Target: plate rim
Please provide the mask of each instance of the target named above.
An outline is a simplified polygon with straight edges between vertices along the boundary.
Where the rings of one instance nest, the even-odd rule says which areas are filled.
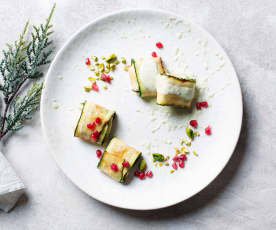
[[[181,200],[172,202],[167,202],[166,204],[158,205],[150,208],[146,207],[130,207],[119,204],[115,202],[108,202],[102,199],[96,197],[92,195],[80,187],[76,181],[67,175],[64,169],[61,167],[54,151],[51,147],[50,141],[48,137],[47,130],[45,123],[45,118],[44,114],[46,98],[45,91],[42,90],[40,112],[40,116],[43,138],[44,138],[52,156],[54,159],[58,167],[63,173],[73,184],[90,197],[105,204],[110,205],[114,207],[131,210],[153,210],[160,209],[176,205],[177,204],[189,199],[197,194],[203,190],[217,178],[221,173],[229,162],[235,150],[238,143],[240,137],[243,119],[243,97],[241,89],[240,81],[237,74],[233,64],[227,53],[225,51],[223,47],[217,41],[209,31],[205,30],[202,26],[187,19],[181,15],[171,11],[163,10],[159,9],[139,8],[128,8],[130,9],[125,9],[108,13],[96,18],[84,25],[70,36],[69,38],[62,46],[58,51],[52,61],[46,74],[44,82],[45,88],[50,80],[50,76],[55,63],[63,52],[77,37],[81,33],[94,24],[106,18],[119,15],[123,13],[134,13],[138,12],[143,13],[143,12],[150,13],[160,13],[168,15],[185,20],[191,24],[196,26],[199,30],[208,36],[208,39],[210,39],[218,45],[221,49],[230,62],[230,65],[234,72],[237,81],[238,91],[240,98],[239,102],[240,106],[239,110],[240,110],[238,129],[235,136],[234,144],[229,152],[231,152],[228,158],[215,175],[206,183],[192,194]]]

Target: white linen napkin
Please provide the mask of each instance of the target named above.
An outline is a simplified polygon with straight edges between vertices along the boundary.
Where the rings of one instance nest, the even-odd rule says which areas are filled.
[[[24,192],[25,187],[23,183],[19,177],[18,177],[13,169],[7,160],[1,152],[0,153],[0,209],[6,212],[10,211]]]

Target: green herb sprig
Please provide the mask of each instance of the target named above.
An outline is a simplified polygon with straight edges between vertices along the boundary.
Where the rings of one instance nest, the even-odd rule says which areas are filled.
[[[31,119],[32,113],[38,109],[40,104],[40,98],[43,86],[43,83],[38,83],[37,81],[43,74],[41,67],[49,63],[50,63],[50,56],[54,50],[52,44],[53,41],[48,38],[53,33],[51,21],[56,6],[55,3],[45,23],[38,26],[32,26],[33,30],[31,33],[32,38],[30,42],[24,39],[29,27],[29,20],[26,24],[23,31],[18,40],[11,44],[7,44],[7,49],[2,51],[4,56],[0,60],[0,91],[3,93],[4,109],[0,116],[0,141],[9,131],[16,131],[22,128],[24,121]],[[18,96],[22,88],[22,86],[33,80],[35,80],[30,89],[22,97]]]

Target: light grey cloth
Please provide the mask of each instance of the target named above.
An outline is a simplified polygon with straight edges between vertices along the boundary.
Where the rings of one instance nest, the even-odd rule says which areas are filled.
[[[0,209],[6,212],[10,211],[14,206],[17,202],[18,200],[24,192],[25,187],[23,183],[19,177],[18,177],[13,169],[7,160],[1,152],[0,153]]]

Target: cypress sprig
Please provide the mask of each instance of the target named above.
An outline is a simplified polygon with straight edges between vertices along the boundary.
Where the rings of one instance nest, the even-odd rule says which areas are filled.
[[[54,11],[56,5],[54,4],[49,15],[44,24],[40,24],[40,26],[33,26],[31,34],[32,38],[30,42],[24,39],[29,27],[29,20],[26,24],[22,33],[20,34],[19,39],[12,44],[7,44],[7,49],[2,51],[3,55],[2,59],[0,61],[0,73],[1,77],[0,90],[2,92],[5,105],[5,109],[0,117],[0,140],[10,131],[16,131],[22,128],[25,120],[31,119],[31,114],[39,108],[41,92],[42,90],[42,83],[33,82],[31,89],[22,97],[18,96],[23,85],[30,81],[36,80],[43,76],[43,72],[41,71],[41,67],[50,63],[50,57],[54,50],[52,45],[53,41],[49,39],[50,35],[53,33],[51,21]]]

